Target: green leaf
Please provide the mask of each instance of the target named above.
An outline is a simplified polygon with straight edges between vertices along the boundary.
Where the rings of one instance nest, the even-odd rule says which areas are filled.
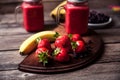
[[[44,52],[43,52],[38,55],[39,61],[40,62],[42,62],[44,66],[48,63],[48,51]]]
[[[56,38],[61,35],[57,32],[56,33],[54,36]]]
[[[60,48],[56,48],[54,51],[53,56],[55,56],[59,54],[60,50]]]
[[[70,39],[71,40],[73,35],[72,34],[68,34],[68,36]]]
[[[76,49],[77,46],[76,42],[71,42],[72,48],[73,50]]]

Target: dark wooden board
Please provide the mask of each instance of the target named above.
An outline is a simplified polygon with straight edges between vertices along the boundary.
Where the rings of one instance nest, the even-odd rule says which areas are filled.
[[[91,48],[91,52],[87,54],[87,56],[77,58],[77,59],[72,57],[70,61],[67,63],[63,63],[57,62],[53,60],[49,63],[46,67],[42,64],[38,62],[38,58],[35,56],[34,52],[26,57],[23,61],[19,64],[18,69],[22,71],[32,72],[39,73],[52,73],[65,72],[77,69],[82,68],[86,66],[99,57],[101,57],[99,56],[103,53],[104,47],[103,42],[99,35],[95,32],[92,30],[88,30],[88,33],[86,35],[82,36],[82,37],[86,44],[90,46]]]

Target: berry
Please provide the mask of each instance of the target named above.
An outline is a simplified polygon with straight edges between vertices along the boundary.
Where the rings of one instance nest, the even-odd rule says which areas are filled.
[[[44,66],[48,63],[49,58],[50,54],[47,48],[43,47],[41,47],[37,49],[35,53],[37,58],[39,59],[39,62],[42,62]]]
[[[81,40],[79,40],[75,42],[71,42],[73,51],[75,52],[73,53],[77,53],[77,54],[85,51],[86,50],[85,45],[85,43]]]
[[[68,54],[67,50],[64,48],[56,48],[54,52],[54,57],[56,61],[61,62],[68,62],[70,60],[70,56]]]
[[[106,15],[102,13],[99,13],[95,11],[90,11],[89,16],[89,18],[88,22],[91,23],[103,23],[108,21],[109,20],[109,16]]]
[[[82,37],[78,34],[69,34],[69,36],[72,42],[73,41],[82,40]]]
[[[71,42],[69,37],[66,35],[62,35],[64,36],[60,36],[56,39],[55,43],[55,47],[62,48],[66,48],[68,51],[69,52],[73,51],[72,50]]]
[[[38,44],[37,48],[39,48],[44,47],[48,49],[51,54],[52,50],[50,42],[48,39],[41,39],[38,41]]]

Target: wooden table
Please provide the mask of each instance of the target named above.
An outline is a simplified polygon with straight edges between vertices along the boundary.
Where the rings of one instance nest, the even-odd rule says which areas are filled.
[[[109,15],[112,17],[113,21],[111,24],[106,26],[106,28],[102,29],[94,29],[102,38],[104,42],[105,46],[105,50],[102,56],[99,60],[84,68],[73,71],[67,73],[53,74],[36,74],[32,73],[22,72],[17,69],[18,68],[18,64],[25,58],[24,56],[20,56],[18,50],[20,45],[25,39],[35,33],[30,33],[25,31],[21,24],[15,24],[14,14],[12,14],[0,15],[0,80],[120,80],[120,12],[114,12],[111,10],[107,8],[103,8],[101,9],[95,9],[95,10],[107,13]],[[51,17],[46,17],[46,22],[45,27],[55,27],[54,22],[50,20],[53,20],[51,19],[47,19]],[[19,14],[19,19],[22,20]]]

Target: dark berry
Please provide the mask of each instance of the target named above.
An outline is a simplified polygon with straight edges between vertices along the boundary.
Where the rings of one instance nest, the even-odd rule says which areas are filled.
[[[103,13],[99,13],[95,11],[90,11],[89,16],[89,18],[88,22],[91,23],[103,23],[108,21],[109,20],[109,16],[108,16]]]

